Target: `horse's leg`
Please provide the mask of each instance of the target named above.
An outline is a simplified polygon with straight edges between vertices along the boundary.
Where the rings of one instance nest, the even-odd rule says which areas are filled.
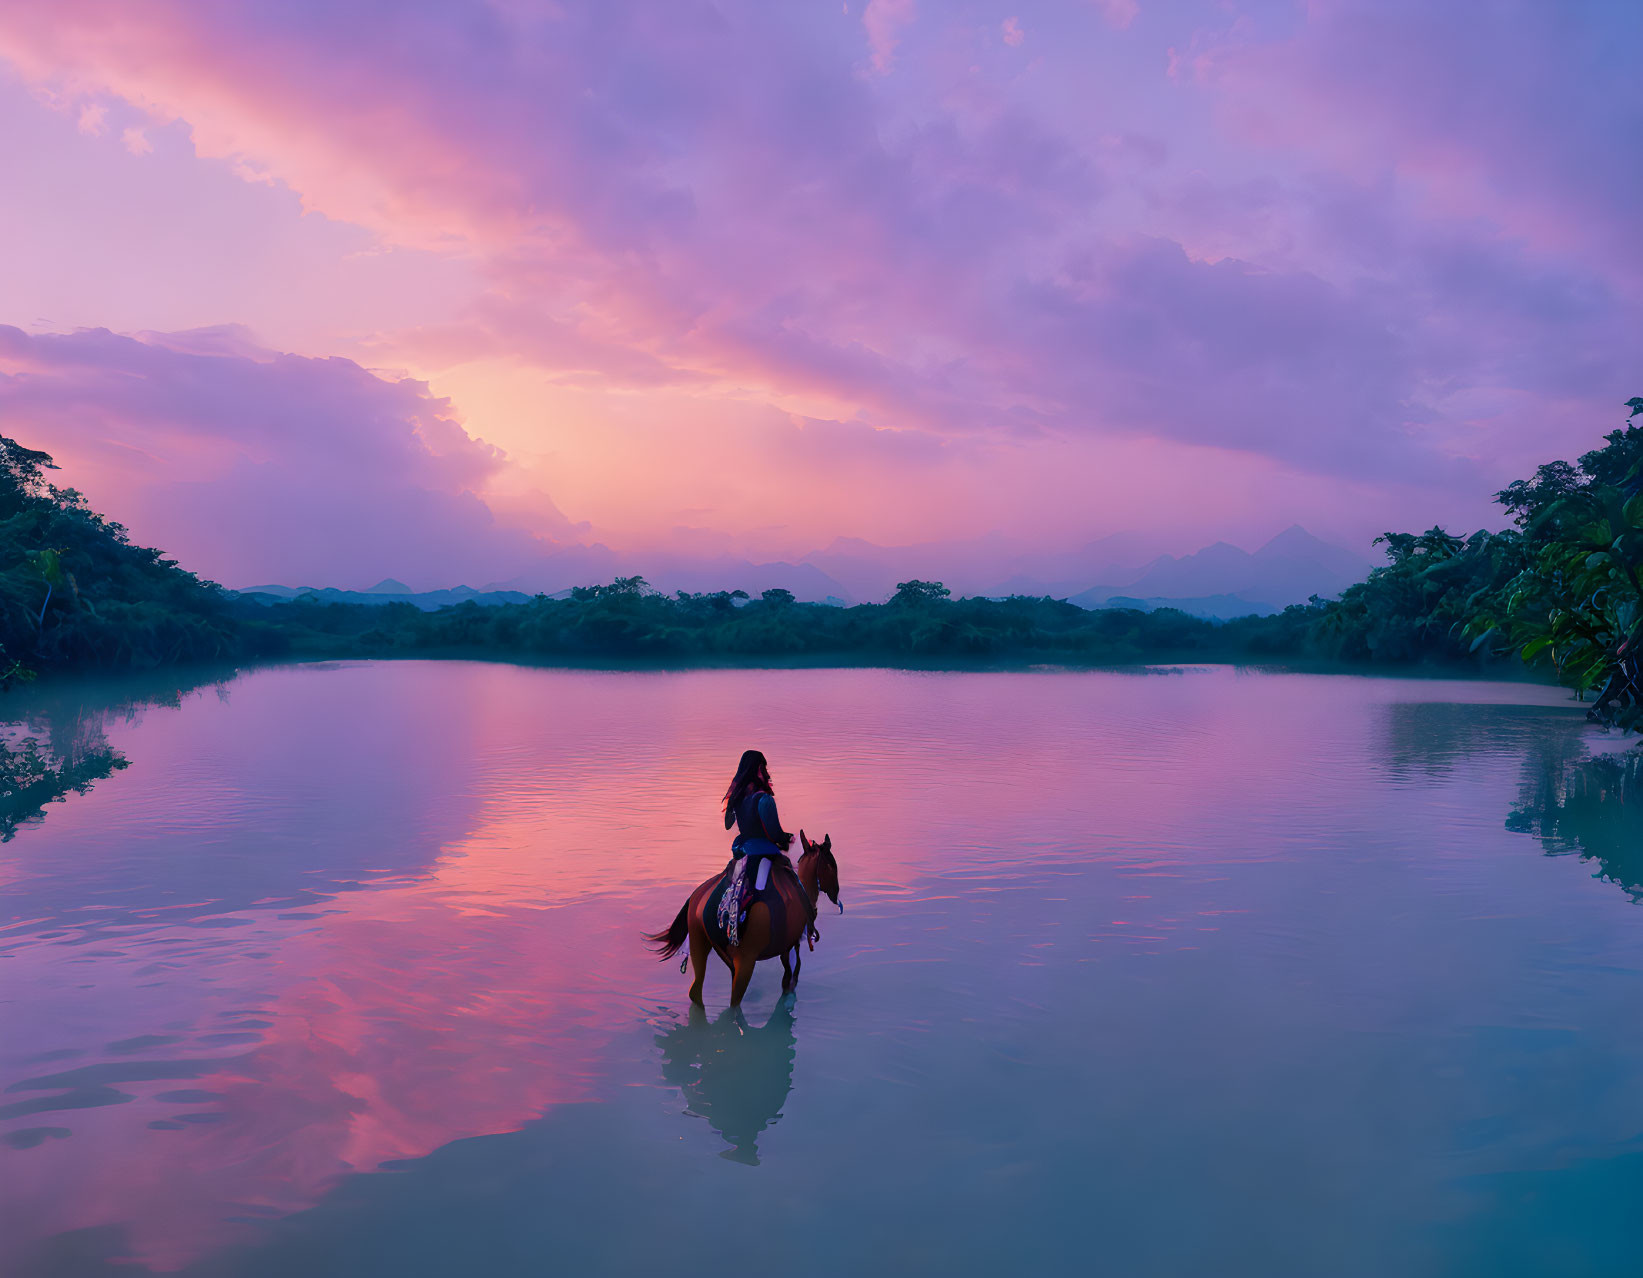
[[[792,982],[794,987],[796,987],[802,967],[802,944],[794,946],[794,966]]]
[[[739,1006],[750,982],[759,957],[764,951],[770,939],[771,922],[769,909],[760,902],[750,909],[740,932],[740,943],[734,953],[734,970],[731,1006]]]
[[[730,1002],[730,1007],[739,1007],[750,982],[756,963],[756,958],[739,949],[736,955]]]
[[[782,990],[789,990],[792,986],[794,976],[789,959],[788,953],[785,951],[780,955],[783,971]]]
[[[708,956],[711,946],[705,930],[692,918],[689,936],[690,957],[693,973],[693,980],[688,994],[693,1004],[703,1005],[703,987]]]

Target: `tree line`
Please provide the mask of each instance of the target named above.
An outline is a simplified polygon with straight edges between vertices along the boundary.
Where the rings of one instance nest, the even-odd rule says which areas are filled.
[[[57,469],[51,457],[0,435],[0,687],[44,672],[80,669],[141,669],[170,664],[245,657],[255,650],[257,636],[245,632],[232,599],[222,589],[195,576],[155,550],[132,544],[123,527],[90,509],[82,493],[50,483],[46,472]]]
[[[953,598],[941,583],[910,579],[885,603],[845,607],[800,603],[787,590],[661,593],[636,576],[517,604],[483,606],[471,602],[426,613],[409,604],[255,603],[198,578],[156,551],[133,545],[121,526],[90,510],[79,493],[47,482],[52,458],[0,436],[0,676],[9,682],[46,671],[276,656],[480,655],[551,661],[878,661],[907,664],[976,662],[1307,661],[1398,667],[1436,665],[1473,669],[1520,661],[1592,697],[1592,717],[1627,728],[1643,726],[1643,428],[1631,423],[1643,410],[1642,397],[1628,401],[1628,423],[1574,463],[1554,461],[1496,494],[1512,526],[1460,537],[1441,528],[1382,536],[1388,561],[1334,600],[1315,599],[1275,615],[1215,623],[1174,610],[1086,609],[1052,598]]]

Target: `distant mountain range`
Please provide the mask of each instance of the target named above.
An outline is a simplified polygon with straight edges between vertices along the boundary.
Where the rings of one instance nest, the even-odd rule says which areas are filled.
[[[1316,538],[1297,524],[1251,553],[1221,541],[1183,558],[1160,553],[1141,535],[1122,532],[1064,552],[1026,554],[1012,549],[997,535],[971,541],[884,548],[858,539],[841,539],[797,562],[754,563],[731,556],[625,555],[601,546],[573,546],[554,552],[528,573],[478,589],[467,586],[419,592],[390,577],[364,591],[276,585],[255,586],[240,593],[284,600],[310,594],[323,601],[376,604],[403,601],[426,610],[472,601],[485,605],[522,602],[539,593],[561,595],[574,585],[593,584],[636,573],[664,592],[742,589],[755,596],[767,588],[786,588],[801,600],[841,604],[885,599],[899,582],[915,577],[945,582],[955,595],[1005,596],[1015,594],[1066,598],[1085,608],[1171,606],[1199,616],[1221,619],[1274,612],[1316,594],[1329,598],[1365,576],[1373,565],[1364,556]]]
[[[1174,606],[1194,615],[1219,619],[1276,612],[1315,595],[1331,597],[1365,577],[1374,565],[1365,556],[1317,538],[1296,524],[1251,553],[1221,541],[1185,557],[1158,553],[1147,537],[1121,532],[1064,552],[1030,555],[1008,550],[999,536],[967,542],[888,548],[844,538],[802,560],[840,584],[850,599],[883,599],[893,592],[897,582],[914,576],[944,581],[955,593],[1000,597],[1015,594],[1066,598],[1085,608]]]
[[[890,596],[899,582],[913,578],[942,581],[957,595],[1001,596],[1015,594],[1064,598],[1103,582],[1122,582],[1136,575],[1159,554],[1155,542],[1136,533],[1119,533],[1064,551],[1023,553],[997,534],[967,541],[883,547],[858,539],[842,538],[801,560],[839,583],[850,599],[875,600]]]
[[[1251,553],[1221,541],[1186,557],[1161,556],[1149,563],[1138,577],[1115,585],[1095,586],[1068,597],[1083,607],[1139,606],[1173,606],[1196,615],[1225,619],[1251,613],[1271,613],[1315,595],[1331,597],[1364,578],[1374,565],[1356,553],[1322,541],[1296,524]]]

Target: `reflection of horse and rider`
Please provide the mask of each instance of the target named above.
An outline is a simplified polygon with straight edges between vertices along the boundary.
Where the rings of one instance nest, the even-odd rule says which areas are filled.
[[[687,1113],[701,1117],[730,1144],[721,1157],[750,1165],[758,1164],[757,1137],[778,1119],[791,1089],[796,1048],[792,994],[784,994],[763,1026],[749,1026],[740,1008],[727,1008],[711,1023],[700,1004],[691,1004],[688,1022],[657,1036],[664,1080],[680,1089]]]
[[[816,899],[824,892],[840,909],[838,871],[829,836],[814,844],[800,831],[802,854],[796,866],[785,855],[793,837],[782,829],[775,802],[768,764],[761,751],[745,751],[724,797],[725,829],[736,827],[731,859],[723,872],[694,889],[668,930],[646,937],[664,961],[674,956],[688,941],[693,978],[689,997],[700,1005],[709,951],[716,952],[732,971],[731,1007],[740,1005],[758,960],[781,958],[784,990],[794,988],[802,963],[800,944],[819,938],[814,926]]]

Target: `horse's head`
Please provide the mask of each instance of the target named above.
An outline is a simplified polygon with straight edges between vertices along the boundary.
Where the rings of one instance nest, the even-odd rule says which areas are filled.
[[[800,840],[806,857],[814,856],[816,860],[817,886],[843,913],[837,863],[832,852],[830,835],[825,835],[820,842],[810,841],[801,829]]]

